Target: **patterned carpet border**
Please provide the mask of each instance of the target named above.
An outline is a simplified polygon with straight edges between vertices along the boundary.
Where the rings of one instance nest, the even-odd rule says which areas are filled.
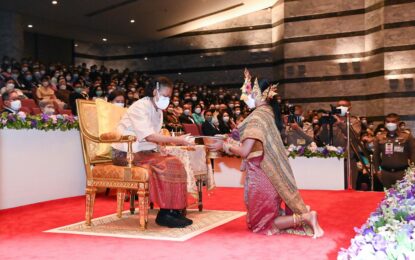
[[[138,230],[138,214],[131,215],[128,210],[123,212],[122,218],[117,218],[115,214],[105,216],[93,219],[91,227],[84,225],[84,221],[60,227],[45,231],[47,233],[59,233],[81,235],[100,236],[126,238],[140,239],[157,240],[177,241],[182,242],[236,219],[246,215],[246,212],[236,211],[205,210],[201,212],[194,210],[188,210],[187,217],[193,220],[193,224],[185,228],[168,228],[158,226],[154,221],[158,210],[150,210],[149,215],[148,228],[144,231]]]

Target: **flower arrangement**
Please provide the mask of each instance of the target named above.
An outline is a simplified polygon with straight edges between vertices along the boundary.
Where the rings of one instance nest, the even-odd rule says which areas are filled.
[[[69,115],[50,115],[45,114],[37,115],[27,115],[23,112],[20,112],[16,114],[1,113],[0,118],[0,129],[34,129],[47,131],[52,130],[58,130],[65,131],[73,129],[79,129],[78,121],[76,117]]]
[[[324,147],[317,147],[317,145],[313,142],[308,146],[299,146],[291,145],[287,147],[287,153],[288,157],[295,158],[299,156],[301,156],[309,158],[315,157],[320,158],[336,158],[340,159],[345,157],[346,156],[345,149],[341,147],[336,147],[328,145]]]
[[[372,213],[366,223],[359,229],[355,228],[357,234],[351,241],[351,246],[347,249],[342,248],[338,255],[338,259],[411,259],[415,259],[415,175],[414,168],[409,168],[403,180],[399,181],[395,186],[385,191],[385,199],[381,202],[376,211]]]

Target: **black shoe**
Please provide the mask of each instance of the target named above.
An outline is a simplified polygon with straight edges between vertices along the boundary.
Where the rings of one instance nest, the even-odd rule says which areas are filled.
[[[193,223],[193,221],[191,219],[187,218],[184,216],[183,215],[181,211],[182,210],[172,210],[172,213],[176,218],[184,220],[188,225],[192,225]]]
[[[158,214],[157,215],[155,222],[159,225],[161,226],[165,226],[171,228],[183,228],[189,225],[185,220],[175,217],[173,213],[168,212],[160,210]]]

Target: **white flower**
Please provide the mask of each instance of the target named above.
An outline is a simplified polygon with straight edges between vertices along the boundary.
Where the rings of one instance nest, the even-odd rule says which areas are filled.
[[[327,145],[326,148],[328,151],[333,152],[337,152],[338,149],[337,148],[333,146]]]
[[[312,142],[308,147],[309,150],[314,153],[317,152],[317,148],[318,148],[315,142]]]
[[[22,111],[21,111],[17,113],[17,116],[21,119],[25,119],[26,117],[26,113]]]
[[[287,150],[290,152],[294,151],[296,147],[294,146],[296,145],[291,144],[288,148]]]

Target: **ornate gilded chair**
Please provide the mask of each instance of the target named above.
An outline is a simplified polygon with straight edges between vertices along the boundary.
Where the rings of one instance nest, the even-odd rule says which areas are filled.
[[[86,187],[86,225],[91,225],[95,198],[97,188],[112,188],[117,189],[117,215],[120,219],[122,214],[126,190],[137,190],[139,210],[139,227],[144,230],[147,226],[149,202],[149,169],[141,167],[132,166],[132,143],[136,141],[135,136],[122,136],[116,132],[110,132],[99,134],[99,128],[102,121],[106,123],[106,129],[115,129],[116,122],[110,120],[99,120],[98,111],[96,102],[78,99],[77,105],[82,146],[87,180]],[[128,151],[127,156],[128,162],[128,166],[119,166],[113,165],[110,156],[99,153],[100,145],[108,146],[112,143],[128,143]],[[113,116],[109,112],[108,117]]]

